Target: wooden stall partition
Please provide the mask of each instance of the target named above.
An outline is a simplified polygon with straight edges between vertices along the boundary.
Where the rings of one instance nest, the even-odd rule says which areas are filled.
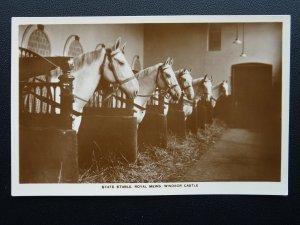
[[[76,132],[72,130],[60,129],[52,128],[34,127],[20,126],[20,149],[19,153],[20,159],[20,183],[74,183],[78,182],[78,166],[77,143],[77,139]]]
[[[138,130],[138,141],[140,145],[146,144],[160,147],[165,148],[167,147],[167,119],[165,115],[164,114],[164,105],[165,107],[164,99],[164,95],[160,94],[158,90],[157,89],[156,94],[157,97],[151,97],[151,98],[148,103],[145,116],[143,120],[140,124]]]
[[[183,109],[183,99],[180,99],[182,100],[176,102],[171,100],[169,104],[169,111],[167,117],[167,124],[168,130],[169,130],[176,135],[180,137],[185,138],[186,136],[186,131],[187,127],[186,126],[185,115]]]
[[[127,163],[136,161],[137,155],[137,121],[133,114],[133,99],[127,99],[125,94],[120,90],[106,100],[104,101],[108,95],[114,91],[113,87],[107,86],[108,87],[99,86],[94,93],[88,105],[84,109],[81,123],[78,135],[79,163],[80,168],[86,168],[92,166],[93,160],[97,160],[100,157],[108,157],[112,156],[119,161]]]
[[[192,114],[191,115],[187,117],[186,122],[187,131],[191,131],[193,134],[197,134],[198,128],[198,107],[197,107],[194,105]]]
[[[71,116],[73,109],[73,97],[72,92],[73,88],[72,83],[74,78],[69,74],[60,76],[60,83],[36,82],[32,82],[20,81],[19,97],[20,139],[20,183],[74,183],[78,182],[77,138],[76,132],[72,130],[72,120]],[[60,100],[56,99],[55,91],[59,92]]]

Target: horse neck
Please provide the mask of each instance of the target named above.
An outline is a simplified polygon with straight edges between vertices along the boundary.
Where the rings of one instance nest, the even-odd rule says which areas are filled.
[[[222,84],[223,83],[219,83],[219,84],[214,86],[212,90],[213,96],[216,100],[217,99],[221,97],[221,96],[225,94],[223,93],[221,93],[220,87]],[[228,95],[230,92],[230,86],[228,86]]]
[[[181,70],[178,70],[174,71],[174,72],[176,76],[177,77],[181,72]]]
[[[152,95],[156,89],[157,85],[156,80],[158,69],[158,67],[162,64],[158,64],[154,66],[153,66],[141,71],[140,72],[136,74],[139,84],[139,94],[137,95],[142,95],[135,98],[135,102],[139,102],[142,106],[146,105],[146,104],[150,97],[150,95]],[[144,96],[148,96],[149,94],[149,97],[141,97]]]
[[[194,79],[193,82],[193,88],[195,92],[195,96],[194,98],[195,100],[199,100],[201,97],[202,93],[199,89],[199,83],[205,78],[201,77],[200,78]]]
[[[212,97],[217,100],[221,95],[220,86],[222,83],[220,83],[216,85],[212,88]]]
[[[86,63],[87,64],[81,66],[78,70],[70,72],[75,78],[73,82],[73,87],[74,87],[73,91],[74,95],[86,100],[87,101],[90,99],[99,83],[101,76],[100,72],[99,74],[99,69],[104,59],[104,54],[99,55],[99,57],[95,57],[92,62]],[[74,106],[78,110],[82,110],[82,109],[86,103],[86,102],[78,100],[75,98]]]

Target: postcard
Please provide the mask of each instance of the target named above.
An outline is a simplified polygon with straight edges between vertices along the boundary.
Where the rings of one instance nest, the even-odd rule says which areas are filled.
[[[136,16],[104,17],[12,17],[11,66],[11,174],[13,196],[107,196],[223,194],[240,195],[288,195],[289,95],[290,65],[290,16],[282,15],[256,16],[233,16]]]

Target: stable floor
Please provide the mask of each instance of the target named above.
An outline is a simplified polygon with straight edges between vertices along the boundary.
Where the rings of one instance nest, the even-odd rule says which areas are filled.
[[[256,132],[244,129],[227,129],[220,138],[188,171],[184,178],[184,181],[189,182],[214,181],[280,181],[280,140],[279,136],[267,131],[261,132]]]

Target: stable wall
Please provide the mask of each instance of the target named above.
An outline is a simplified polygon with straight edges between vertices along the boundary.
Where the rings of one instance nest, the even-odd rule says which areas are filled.
[[[63,51],[67,38],[71,35],[78,35],[84,52],[92,51],[96,49],[97,44],[102,43],[109,47],[113,46],[118,37],[122,37],[122,44],[127,42],[125,53],[127,60],[131,66],[134,55],[139,55],[141,64],[143,65],[144,36],[143,25],[139,24],[135,25],[119,24],[112,24],[108,25],[102,24],[87,25],[83,25],[44,25],[44,30],[48,37],[50,41],[51,47],[51,56],[63,56]],[[25,30],[28,25],[21,25],[19,31],[19,46],[23,46],[25,47],[28,43],[22,43],[22,39]]]
[[[192,68],[192,74],[195,78],[200,77],[206,74],[212,75],[215,83],[228,79],[231,74],[231,65],[236,64],[250,62],[257,62],[271,64],[273,65],[273,76],[275,81],[280,80],[281,75],[282,35],[282,27],[281,23],[251,23],[245,24],[245,50],[247,54],[246,58],[240,57],[242,49],[242,45],[235,45],[231,43],[235,40],[236,30],[236,24],[228,23],[222,25],[222,43],[221,51],[209,52],[207,49],[209,24],[121,24],[111,24],[107,25],[103,24],[93,25],[45,25],[45,31],[50,39],[52,56],[59,56],[63,55],[63,50],[66,40],[70,35],[75,34],[79,36],[84,52],[95,50],[96,44],[103,43],[107,46],[112,46],[117,38],[121,36],[123,42],[127,41],[126,52],[126,57],[131,66],[134,55],[139,55],[142,68],[146,68],[159,62],[164,62],[169,56],[174,58],[174,70],[182,68]],[[21,46],[22,38],[27,25],[20,26],[19,45]],[[240,40],[242,37],[242,27],[240,24],[239,34]]]
[[[214,84],[226,79],[230,81],[229,77],[231,74],[231,66],[234,64],[249,62],[259,62],[273,65],[273,74],[275,81],[281,76],[282,28],[281,23],[250,23],[245,25],[245,46],[246,58],[240,57],[242,50],[242,45],[238,45],[232,44],[235,39],[236,33],[236,24],[222,24],[222,36],[221,51],[208,52],[208,34],[209,24],[145,24],[144,29],[144,66],[147,67],[157,63],[165,61],[167,57],[174,57],[174,62],[173,70],[183,68],[192,68],[192,74],[195,78],[203,76],[206,74],[212,75],[214,79]],[[239,31],[239,37],[242,38],[242,27],[240,24]]]

